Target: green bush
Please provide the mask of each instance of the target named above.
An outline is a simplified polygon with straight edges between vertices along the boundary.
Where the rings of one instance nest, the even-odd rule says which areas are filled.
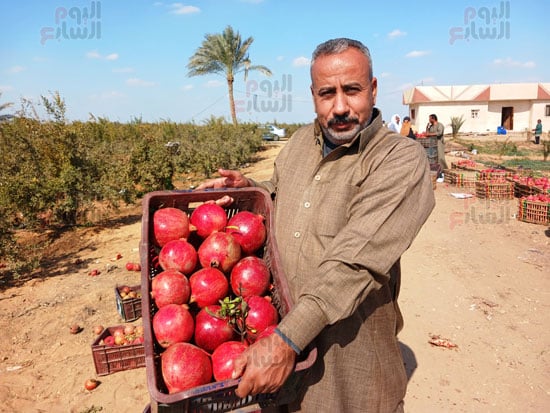
[[[201,125],[190,123],[183,124],[167,121],[147,123],[137,119],[125,124],[91,116],[89,121],[68,123],[65,118],[66,104],[56,92],[48,97],[42,97],[42,105],[46,109],[47,119],[39,119],[32,102],[22,100],[22,109],[12,121],[0,123],[0,151],[3,160],[0,170],[0,255],[14,261],[20,258],[14,238],[14,231],[20,228],[61,228],[69,226],[92,224],[101,219],[95,212],[98,203],[116,208],[125,203],[132,203],[149,191],[173,189],[175,180],[191,175],[200,180],[210,176],[219,168],[237,168],[250,161],[263,144],[258,124],[231,125],[221,118],[211,118]]]

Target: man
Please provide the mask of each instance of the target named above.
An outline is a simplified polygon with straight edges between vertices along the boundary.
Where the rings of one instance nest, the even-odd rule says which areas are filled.
[[[407,379],[396,335],[402,327],[402,318],[397,303],[400,281],[400,257],[409,246],[434,207],[434,197],[427,159],[422,146],[383,127],[381,112],[374,107],[377,93],[377,81],[373,74],[370,53],[362,43],[348,39],[334,39],[319,45],[313,54],[311,66],[311,89],[317,118],[315,122],[298,130],[281,151],[275,162],[273,175],[270,181],[257,183],[236,171],[219,170],[221,177],[207,181],[197,188],[260,186],[272,194],[275,200],[274,223],[280,257],[295,305],[280,322],[274,334],[253,344],[235,363],[234,378],[243,375],[236,392],[240,396],[277,391],[293,370],[296,356],[311,342],[318,348],[318,356],[306,379],[306,392],[287,408],[291,411],[318,412],[402,412]]]
[[[436,114],[431,114],[429,117],[429,122],[427,126],[426,133],[427,137],[437,137],[437,147],[438,161],[440,168],[440,173],[444,170],[448,169],[445,156],[444,128],[443,124],[439,122]]]
[[[542,134],[542,126],[541,119],[538,119],[537,122],[536,127],[533,129],[534,133],[535,140],[535,144],[540,144],[540,137]]]

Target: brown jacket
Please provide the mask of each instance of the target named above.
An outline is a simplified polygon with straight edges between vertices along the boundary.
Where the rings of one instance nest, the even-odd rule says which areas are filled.
[[[403,325],[397,302],[400,278],[399,258],[409,246],[434,207],[434,197],[427,159],[422,145],[383,128],[380,113],[375,109],[372,123],[350,143],[340,146],[323,160],[322,153],[322,137],[314,125],[304,126],[293,135],[276,160],[272,180],[258,184],[275,195],[275,233],[283,265],[296,305],[280,323],[279,329],[302,350],[314,339],[320,353],[311,371],[307,391],[301,403],[293,408],[308,412],[393,412],[405,396],[406,376],[396,335]]]

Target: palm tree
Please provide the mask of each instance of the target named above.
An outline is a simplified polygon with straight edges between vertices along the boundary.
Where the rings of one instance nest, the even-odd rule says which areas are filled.
[[[11,102],[8,102],[0,104],[0,111],[2,111],[13,105],[13,103]],[[0,94],[0,98],[2,94],[2,92],[1,91]]]
[[[250,70],[258,70],[269,77],[272,73],[267,67],[259,65],[252,65],[248,54],[248,50],[254,40],[251,36],[242,42],[239,32],[235,32],[231,26],[227,26],[222,34],[206,34],[201,46],[196,51],[194,55],[190,58],[187,68],[189,69],[188,76],[193,76],[210,74],[214,73],[219,74],[224,74],[227,82],[229,95],[230,110],[233,124],[237,125],[233,90],[233,86],[236,74],[243,72],[245,81]]]

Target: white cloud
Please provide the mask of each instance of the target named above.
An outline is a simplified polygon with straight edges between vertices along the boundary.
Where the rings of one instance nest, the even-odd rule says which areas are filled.
[[[277,56],[276,59],[278,61],[283,61],[284,60],[284,56]]]
[[[19,65],[18,65],[10,67],[7,71],[7,73],[14,74],[16,74],[22,72],[26,70],[26,67],[21,66]]]
[[[0,85],[0,92],[6,92],[14,90],[14,87],[10,85]]]
[[[531,61],[522,62],[514,60],[509,57],[505,59],[495,59],[492,63],[498,66],[509,67],[533,68],[536,66],[535,62]]]
[[[130,78],[126,80],[126,84],[129,86],[136,87],[152,87],[157,85],[157,82],[142,80],[144,79],[134,78]]]
[[[310,63],[310,59],[306,57],[301,56],[296,58],[293,61],[293,66],[297,67],[308,66]]]
[[[94,50],[95,51],[90,51],[86,53],[86,57],[90,59],[108,60],[113,61],[118,59],[120,54],[116,53],[112,53],[105,56],[101,55],[98,51]]]
[[[386,78],[390,76],[391,76],[389,72],[383,72],[381,73],[375,77],[379,78]]]
[[[182,91],[186,91],[190,90],[194,88],[194,86],[190,84],[186,84],[188,85],[185,85],[180,88]]]
[[[408,35],[407,34],[407,33],[402,31],[398,29],[396,29],[388,33],[388,38],[392,39],[400,37]]]
[[[239,0],[243,3],[258,4],[259,4],[263,2],[265,0]]]
[[[173,3],[168,7],[171,9],[170,13],[173,14],[180,15],[198,13],[200,12],[200,9],[197,7],[189,5],[185,5],[182,3]]]
[[[428,55],[432,52],[428,51],[421,51],[415,50],[406,54],[406,57],[410,58],[414,58],[421,57]]]

